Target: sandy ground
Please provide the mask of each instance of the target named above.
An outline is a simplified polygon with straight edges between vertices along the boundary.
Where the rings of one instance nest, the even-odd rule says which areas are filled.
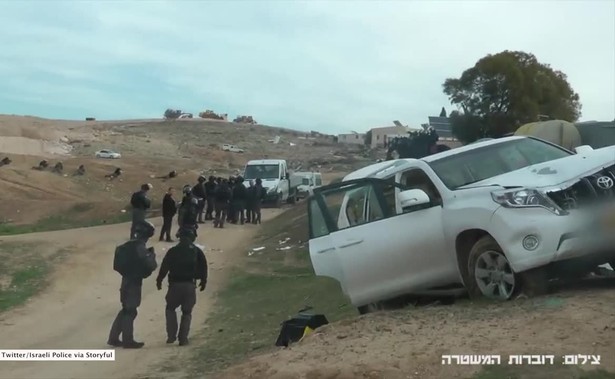
[[[600,368],[611,372],[615,371],[615,290],[615,279],[587,281],[549,296],[515,301],[503,304],[461,304],[449,306],[437,306],[392,312],[382,312],[359,317],[324,326],[304,340],[288,348],[255,357],[220,374],[219,378],[315,379],[319,378],[338,379],[368,378],[373,379],[440,378],[469,378],[481,366],[442,365],[442,355],[468,354],[477,355],[500,354],[502,364],[507,366],[509,355],[524,354],[553,354],[555,363],[561,370],[564,354],[601,355],[600,366],[585,365],[581,368],[591,370]],[[571,378],[564,373],[552,377]],[[533,367],[522,368],[527,373]],[[521,376],[536,378],[545,376]]]
[[[69,247],[72,252],[54,273],[50,286],[24,306],[0,315],[0,339],[3,349],[107,349],[106,342],[110,326],[119,309],[119,275],[112,270],[113,248],[124,241],[130,224],[119,224],[107,226],[6,237],[0,237],[1,241],[40,241],[60,249]],[[164,291],[156,291],[153,275],[144,281],[142,302],[135,325],[135,338],[146,343],[145,347],[139,351],[117,349],[115,362],[1,362],[0,367],[0,379],[43,379],[129,378],[145,373],[155,365],[189,352],[190,347],[178,353],[179,347],[165,345],[166,334],[164,328]],[[193,313],[192,334],[196,335],[204,323],[216,292],[224,279],[224,268],[232,264],[233,260],[257,230],[258,226],[230,226],[223,230],[213,229],[212,224],[205,224],[199,231],[198,243],[206,245],[210,279],[206,291],[198,295],[197,304]],[[152,241],[161,262],[165,250],[172,245],[158,242],[157,238]],[[263,220],[276,216],[281,210],[264,210]],[[155,225],[159,228],[162,220],[154,219]]]

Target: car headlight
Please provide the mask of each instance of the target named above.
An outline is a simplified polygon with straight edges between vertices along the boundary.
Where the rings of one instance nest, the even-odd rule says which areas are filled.
[[[268,193],[273,193],[277,191],[277,187],[271,187],[270,189],[269,187]]]
[[[557,215],[564,215],[569,213],[562,209],[543,193],[537,190],[524,188],[526,189],[502,190],[491,192],[492,199],[497,203],[505,207],[512,208],[518,208],[541,207],[546,209]]]

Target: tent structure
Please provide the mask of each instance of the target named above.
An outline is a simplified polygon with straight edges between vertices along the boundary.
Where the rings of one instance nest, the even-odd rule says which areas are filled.
[[[584,144],[582,141],[580,132],[575,125],[569,122],[561,120],[550,120],[548,121],[537,122],[526,124],[517,129],[514,135],[521,135],[537,137],[556,144],[570,150],[575,150],[573,149]]]

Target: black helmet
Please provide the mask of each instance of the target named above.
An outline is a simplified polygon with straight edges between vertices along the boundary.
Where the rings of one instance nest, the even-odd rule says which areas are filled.
[[[136,238],[141,239],[148,239],[155,235],[155,228],[153,224],[147,221],[140,221],[135,227],[135,234]]]
[[[182,190],[182,192],[185,194],[190,194],[192,189],[190,185],[185,185]]]
[[[196,239],[196,231],[194,227],[185,226],[180,228],[177,234],[177,236],[181,239],[186,239],[190,241],[190,242],[194,242]]]

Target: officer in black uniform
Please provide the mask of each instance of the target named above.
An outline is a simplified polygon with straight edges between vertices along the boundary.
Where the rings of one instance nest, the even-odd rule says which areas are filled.
[[[133,227],[135,239],[129,241],[120,247],[127,247],[128,258],[123,266],[119,270],[122,277],[120,291],[120,299],[122,308],[117,315],[112,325],[107,343],[111,346],[129,348],[140,348],[144,346],[144,342],[138,342],[134,340],[134,321],[137,315],[137,309],[140,305],[141,301],[142,285],[144,274],[143,261],[143,257],[148,253],[146,243],[155,233],[155,228],[149,221],[140,221]],[[120,340],[120,333],[123,338]]]
[[[217,183],[216,184],[216,179],[214,176],[210,176],[207,182],[203,185],[205,186],[206,198],[207,205],[206,206],[206,211],[205,220],[213,220],[213,215],[215,203],[214,195]]]
[[[168,250],[162,262],[160,270],[156,280],[157,289],[161,291],[163,279],[168,275],[169,286],[166,297],[166,319],[167,343],[173,343],[178,339],[180,346],[187,345],[190,327],[192,310],[196,303],[196,281],[200,280],[199,287],[201,292],[205,289],[207,281],[207,263],[206,258],[202,250],[194,244],[196,237],[195,229],[186,227],[178,232],[180,240],[177,245]],[[180,306],[182,314],[178,332],[178,324],[176,310]]]
[[[198,177],[198,182],[192,189],[192,194],[196,197],[198,201],[198,205],[197,210],[198,210],[198,214],[197,223],[204,223],[204,217],[206,202],[206,197],[207,197],[205,185],[206,178],[202,175]]]
[[[198,206],[199,208],[198,200],[192,192],[190,185],[184,185],[183,190],[184,196],[179,207],[178,216],[178,222],[180,228],[187,227],[193,227],[195,230],[198,229]]]

